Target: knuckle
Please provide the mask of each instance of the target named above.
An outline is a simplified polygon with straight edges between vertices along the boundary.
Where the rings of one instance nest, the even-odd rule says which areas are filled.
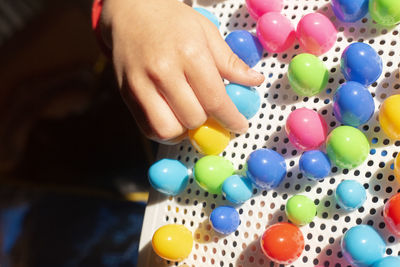
[[[231,53],[231,54],[228,58],[228,67],[232,69],[235,69],[239,64],[240,66],[242,62],[241,60],[235,53]]]
[[[173,69],[169,60],[158,59],[152,61],[147,68],[147,72],[150,77],[153,81],[158,82],[162,81],[165,77],[169,77],[168,76],[172,69]]]
[[[180,54],[184,57],[188,59],[196,59],[194,58],[198,57],[199,53],[196,45],[185,45],[178,50],[180,50]]]
[[[224,104],[221,97],[216,96],[216,97],[211,98],[210,100],[205,103],[205,109],[209,114],[213,114],[217,113],[222,110]]]
[[[199,115],[194,119],[190,119],[188,120],[184,123],[187,128],[190,129],[196,129],[203,125],[206,122],[207,118],[206,114],[201,114],[203,115]]]

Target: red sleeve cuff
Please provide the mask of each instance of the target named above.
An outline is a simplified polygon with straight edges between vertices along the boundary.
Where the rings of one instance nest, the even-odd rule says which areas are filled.
[[[95,0],[93,1],[92,10],[92,28],[95,34],[100,47],[102,51],[107,57],[111,58],[112,54],[111,49],[105,45],[99,25],[102,10],[103,6],[103,0]]]

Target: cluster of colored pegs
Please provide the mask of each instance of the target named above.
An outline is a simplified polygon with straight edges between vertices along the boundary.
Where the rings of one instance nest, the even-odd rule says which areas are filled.
[[[241,176],[236,174],[231,162],[223,157],[211,155],[205,156],[198,160],[195,165],[193,171],[196,182],[206,191],[213,194],[222,194],[230,201],[234,204],[239,204],[243,203],[252,197],[253,186],[263,189],[270,189],[278,187],[286,175],[286,165],[285,160],[280,154],[273,150],[267,149],[259,149],[252,152],[249,156],[246,163],[246,176]]]
[[[288,200],[285,208],[286,214],[291,223],[282,222],[271,225],[265,231],[260,240],[260,244],[264,255],[272,261],[281,264],[290,264],[298,259],[302,253],[305,247],[304,238],[299,226],[303,226],[311,222],[316,215],[317,209],[313,201],[307,197],[302,195],[295,195]]]
[[[327,137],[327,125],[322,116],[313,110],[305,108],[293,110],[287,119],[285,129],[290,141],[296,148],[306,151],[300,158],[300,170],[305,176],[311,179],[322,179],[326,177],[330,174],[331,165],[331,161],[341,168],[354,168],[364,162],[368,155],[369,151],[369,142],[363,133],[359,130],[353,127],[347,126],[342,126],[335,128]],[[319,149],[326,143],[327,156]]]
[[[341,70],[347,81],[353,83],[342,85],[337,91],[335,98],[337,104],[335,108],[335,114],[342,123],[354,126],[358,126],[368,121],[372,115],[374,108],[374,104],[371,96],[365,87],[375,82],[380,76],[382,72],[382,60],[374,49],[366,43],[353,43],[346,48],[343,53],[341,59]],[[313,96],[319,94],[326,87],[328,80],[328,70],[320,59],[311,54],[302,53],[293,58],[289,66],[288,77],[291,86],[295,93],[301,96]],[[347,103],[353,103],[354,97],[357,93],[362,95],[361,101],[357,101],[355,108]]]
[[[357,127],[367,122],[372,116],[375,110],[373,98],[366,87],[377,81],[382,72],[382,60],[373,48],[367,44],[363,43],[353,43],[344,50],[341,60],[341,69],[343,74],[348,82],[340,86],[336,92],[334,98],[334,113],[337,119],[342,123],[346,125]],[[342,0],[332,0],[332,8],[337,18],[342,21],[347,22],[354,22],[361,19],[369,12],[372,18],[379,24],[386,26],[394,26],[400,22],[400,1],[394,0],[356,0],[352,1]],[[400,140],[400,118],[398,114],[400,110],[400,95],[394,95],[385,100],[379,112],[379,119],[382,129],[391,139]]]
[[[297,37],[302,48],[307,52],[314,55],[320,55],[331,49],[335,42],[337,37],[337,30],[330,20],[325,16],[319,13],[310,13],[301,18],[296,30],[289,19],[280,13],[283,7],[283,0],[264,1],[260,0],[247,0],[246,2],[249,13],[257,22],[257,37],[245,30],[239,30],[231,32],[225,39],[227,43],[235,54],[251,67],[253,67],[262,59],[263,53],[263,48],[270,53],[280,53],[285,51],[291,47]],[[309,55],[297,59],[297,71],[294,72],[292,81],[299,79],[296,86],[291,85],[297,93],[305,96],[318,94],[325,87],[328,79],[328,73],[322,62],[317,58]],[[306,75],[307,71],[302,69],[307,67],[312,75],[302,78],[301,76]],[[317,70],[320,74],[316,73]]]
[[[246,176],[241,176],[236,174],[231,162],[223,157],[212,155],[205,156],[198,160],[193,169],[193,173],[195,180],[203,189],[212,194],[223,194],[227,200],[236,205],[243,203],[251,198],[253,194],[253,186],[263,189],[270,189],[278,187],[286,175],[286,164],[284,159],[280,154],[273,150],[267,149],[260,149],[251,153],[246,163]],[[183,226],[175,225],[167,225],[157,230],[153,237],[153,247],[155,252],[162,258],[173,261],[179,261],[184,258],[190,253],[192,245],[192,236],[189,230]],[[177,160],[169,159],[163,159],[153,164],[150,168],[148,174],[150,182],[155,189],[164,194],[173,196],[182,192],[188,183],[189,171],[182,163]],[[215,232],[226,235],[235,231],[240,226],[240,219],[235,207],[229,206],[221,206],[214,209],[210,215],[210,223]],[[315,215],[315,207],[310,206],[310,203],[302,199],[298,200],[294,199],[292,204],[289,203],[288,214],[291,214],[292,218],[296,218],[304,224],[312,220],[311,215]],[[173,244],[182,242],[181,247],[174,249]],[[311,208],[305,220],[302,213]],[[296,212],[296,207],[302,210]]]
[[[391,267],[400,266],[400,257],[396,257],[392,256],[384,257],[386,250],[386,245],[384,241],[377,231],[372,227],[368,225],[359,225],[351,228],[346,232],[342,238],[341,244],[342,252],[345,258],[351,266],[362,267],[366,266],[379,267]],[[366,197],[365,189],[362,185],[355,181],[348,180],[340,183],[336,190],[336,200],[340,207],[346,210],[353,210],[361,207]],[[400,192],[389,199],[384,206],[383,217],[388,231],[396,237],[400,237]]]
[[[356,167],[363,163],[368,156],[370,147],[368,140],[362,132],[356,128],[348,126],[342,126],[335,128],[327,137],[327,126],[325,120],[316,111],[304,108],[300,108],[292,112],[289,116],[287,120],[285,129],[291,143],[300,150],[305,150],[300,159],[300,170],[305,176],[311,179],[322,179],[330,175],[331,161],[339,167],[351,169]],[[319,149],[326,143],[327,156]]]
[[[366,87],[377,81],[382,72],[382,61],[377,52],[368,44],[360,43],[353,43],[344,50],[341,60],[341,70],[347,81],[336,90],[333,99],[333,112],[337,120],[343,125],[336,128],[326,138],[326,124],[323,118],[314,111],[305,109],[295,110],[290,114],[286,124],[286,129],[290,142],[298,148],[306,151],[319,149],[322,144],[326,144],[326,148],[329,159],[338,167],[350,169],[358,166],[364,162],[368,155],[370,147],[367,139],[361,131],[355,128],[369,121],[374,114],[375,108],[373,97]],[[318,58],[310,54],[301,54],[293,58],[289,66],[288,76],[291,86],[296,93],[303,96],[313,96],[324,90],[328,79],[328,71]],[[383,130],[392,138],[396,138],[397,133],[400,139],[400,119],[397,115],[400,110],[400,97],[394,96],[387,99],[381,108],[380,119]],[[309,154],[301,160],[301,169],[304,175],[312,179],[314,175],[310,171],[312,159]],[[329,166],[319,153],[319,161],[324,163],[325,168]],[[330,173],[324,172],[325,176],[317,175],[316,179],[321,179]],[[308,166],[307,171],[303,166]]]
[[[306,196],[302,195],[294,195],[287,201],[285,209],[287,217],[291,223],[278,223],[268,227],[260,240],[263,253],[271,260],[280,264],[290,264],[299,258],[303,251],[304,247],[304,239],[301,231],[299,227],[306,225],[312,222],[317,213],[317,208],[314,202]],[[382,248],[384,252],[385,245],[383,241],[371,226],[363,226],[354,229],[350,229],[343,238],[342,243],[342,250],[347,260],[354,266],[370,266],[368,265],[357,265],[360,264],[371,263],[382,264],[388,262],[396,262],[400,259],[396,257],[383,259]],[[366,193],[364,187],[356,181],[350,180],[346,180],[341,182],[336,190],[336,198],[338,205],[348,211],[356,209],[362,206],[366,198]],[[400,220],[400,216],[396,217],[400,212],[394,211],[394,207],[399,205],[393,201],[400,201],[400,193],[398,199],[389,201],[386,205],[385,209],[389,210],[388,205],[392,211],[385,215],[385,222],[395,226]],[[370,249],[373,253],[370,257],[366,256],[363,249]],[[397,225],[396,233],[398,236],[400,229]],[[357,247],[362,243],[363,247]],[[387,265],[375,265],[381,267]]]
[[[353,43],[344,50],[341,60],[341,70],[347,82],[340,86],[335,93],[333,106],[334,114],[338,121],[347,126],[343,126],[339,127],[332,132],[331,137],[327,145],[328,154],[335,164],[342,168],[353,168],[360,165],[366,158],[369,152],[369,144],[365,136],[362,132],[355,128],[369,121],[375,110],[375,105],[371,94],[366,87],[375,82],[380,76],[382,72],[382,60],[374,49],[366,43]],[[358,152],[354,153],[354,149]]]
[[[366,158],[369,152],[369,142],[363,133],[355,128],[369,121],[375,110],[375,105],[371,94],[366,87],[377,81],[382,72],[382,61],[377,52],[368,44],[355,42],[349,45],[344,51],[341,58],[341,70],[347,82],[342,85],[335,91],[333,107],[335,117],[344,125],[333,130],[327,144],[328,155],[337,166],[350,169],[359,166]]]
[[[320,180],[330,175],[331,162],[341,168],[352,169],[363,163],[369,154],[370,146],[366,137],[357,127],[368,122],[375,111],[374,100],[367,87],[377,81],[382,72],[382,60],[372,47],[364,43],[353,43],[344,50],[341,59],[341,70],[346,80],[336,91],[333,97],[333,111],[336,118],[343,126],[336,127],[328,136],[328,128],[324,118],[315,111],[305,108],[295,109],[288,117],[285,129],[291,143],[297,148],[304,151],[300,158],[299,169],[309,179]],[[247,31],[232,31],[225,40],[235,54],[252,68],[262,59],[264,49],[272,53],[278,53],[289,49],[297,38],[303,50],[307,52],[294,57],[289,65],[288,78],[292,89],[300,96],[314,96],[324,90],[328,82],[329,72],[318,56],[328,51],[336,42],[337,32],[331,21],[321,13],[313,13],[303,16],[295,29],[289,19],[280,13],[283,7],[283,0],[246,0],[250,15],[257,20],[257,37]],[[200,187],[212,194],[221,194],[234,205],[242,204],[252,197],[254,186],[265,191],[278,187],[286,176],[286,160],[276,151],[264,148],[253,151],[245,162],[245,176],[237,174],[231,162],[218,155],[229,145],[230,133],[211,118],[201,127],[189,131],[189,137],[192,144],[204,157],[198,160],[193,169],[193,176]],[[280,264],[290,264],[299,258],[304,249],[304,238],[299,227],[310,223],[317,214],[315,202],[303,195],[294,195],[287,201],[285,210],[289,223],[278,223],[268,227],[260,240],[262,251],[269,259]],[[349,229],[343,236],[341,244],[344,257],[352,266],[400,266],[400,257],[384,257],[386,246],[379,234],[371,226],[359,225]],[[400,1],[390,0],[332,0],[332,7],[335,14],[341,21],[352,22],[362,19],[369,12],[376,22],[387,26],[400,23]],[[172,261],[181,261],[189,255],[193,246],[193,235],[185,226],[172,224],[161,227],[154,233],[152,243],[154,251],[162,258]],[[190,171],[181,162],[171,159],[162,159],[151,166],[148,174],[151,185],[161,193],[174,196],[182,192],[187,187]],[[226,91],[237,108],[248,120],[258,112],[261,98],[255,89],[236,84],[227,84]],[[353,180],[344,180],[337,187],[335,193],[336,203],[347,212],[361,208],[366,199],[366,192],[364,186]],[[395,95],[386,99],[380,108],[379,119],[383,131],[392,139],[400,140],[400,95]],[[235,232],[240,224],[240,217],[234,206],[219,206],[212,211],[209,220],[215,232],[225,235]],[[400,237],[400,193],[387,200],[383,214],[386,225],[392,234]],[[219,27],[218,19],[210,12],[197,7],[197,11]],[[400,182],[400,153],[394,163],[396,177]],[[326,154],[321,148],[326,144]]]
[[[301,18],[296,30],[288,18],[280,13],[283,7],[283,0],[266,1],[258,0],[247,0],[246,2],[249,13],[257,22],[257,35],[263,47],[270,53],[277,53],[284,52],[292,46],[296,38],[298,39],[301,47],[308,52],[316,55],[320,55],[328,51],[334,44],[336,40],[337,31],[331,21],[325,16],[319,13],[310,13]]]
[[[375,82],[380,76],[382,72],[382,60],[374,49],[366,43],[353,43],[344,50],[341,60],[341,70],[347,81],[336,90],[333,99],[333,107],[334,115],[341,124],[357,127],[369,121],[375,110],[373,97],[366,87]],[[334,130],[329,136],[326,141],[328,155],[331,161],[341,168],[353,168],[359,166],[366,158],[369,152],[369,144],[364,134],[356,128],[341,126]],[[289,83],[296,94],[303,96],[315,96],[325,89],[328,79],[328,71],[320,59],[310,54],[300,54],[293,58],[289,66],[288,75]],[[320,132],[321,127],[324,123],[319,122],[316,114],[314,119],[310,121],[302,111],[295,111],[289,116],[286,128],[290,140],[297,148],[305,150],[317,149],[321,144],[321,138],[312,139],[317,147],[308,146],[302,143],[309,141],[303,138],[301,132],[290,131],[298,122],[307,121],[307,125],[304,129],[304,133]],[[381,109],[381,126],[392,138],[398,133],[400,139],[400,119],[395,114],[399,111],[400,101],[392,97]],[[295,121],[290,117],[295,117],[297,121]]]
[[[346,231],[342,238],[341,247],[344,258],[353,266],[358,267],[370,266],[375,267],[395,267],[400,266],[400,257],[389,256],[385,258],[386,246],[384,241],[377,231],[372,227],[368,225],[357,225]],[[340,207],[346,210],[353,210],[360,207],[365,199],[366,195],[364,187],[356,181],[342,181],[336,189],[336,200]],[[400,192],[389,199],[384,206],[383,216],[386,226],[390,233],[397,237],[400,237]]]

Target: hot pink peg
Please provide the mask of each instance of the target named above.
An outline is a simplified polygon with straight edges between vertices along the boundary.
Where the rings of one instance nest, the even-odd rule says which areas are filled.
[[[272,12],[264,14],[260,17],[257,23],[257,34],[258,38],[265,49],[269,52],[274,53],[278,53],[282,52],[286,50],[292,46],[295,40],[296,36],[294,28],[289,19],[283,15],[277,12]]]
[[[293,145],[300,149],[308,151],[318,149],[325,142],[327,135],[327,125],[323,117],[315,111],[310,109],[305,108],[302,108],[292,111],[287,120],[285,128],[290,141]]]
[[[246,0],[247,7],[250,15],[256,20],[257,20],[263,15],[270,12],[279,12],[282,10],[283,6],[283,0]]]
[[[325,16],[319,13],[311,13],[304,16],[299,22],[297,28],[296,35],[299,41],[301,47],[306,51],[317,56],[323,54],[332,48],[336,41],[337,37],[337,31],[335,27],[329,19]]]

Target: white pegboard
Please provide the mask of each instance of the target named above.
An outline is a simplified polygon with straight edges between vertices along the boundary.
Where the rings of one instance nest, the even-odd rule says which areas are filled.
[[[290,266],[348,266],[340,251],[340,239],[347,229],[357,224],[369,224],[376,228],[387,243],[387,255],[396,255],[400,253],[399,241],[386,230],[381,213],[385,201],[400,190],[393,174],[393,161],[400,146],[400,142],[394,142],[388,139],[380,129],[377,114],[380,105],[387,96],[400,93],[400,86],[398,70],[400,59],[399,27],[387,29],[375,24],[368,15],[357,23],[342,23],[336,19],[332,12],[329,0],[285,0],[285,5],[282,12],[296,25],[303,15],[313,12],[321,12],[332,20],[339,32],[337,42],[329,52],[320,56],[330,72],[329,82],[325,91],[314,97],[299,98],[291,89],[287,77],[288,64],[295,54],[303,53],[297,42],[289,51],[279,54],[265,54],[263,59],[254,69],[265,73],[266,81],[257,88],[262,100],[262,106],[258,113],[250,122],[251,125],[247,134],[233,138],[222,155],[231,161],[238,170],[242,169],[247,157],[252,151],[264,147],[276,150],[285,157],[288,168],[287,176],[277,189],[268,191],[256,190],[253,198],[237,208],[240,214],[241,224],[236,232],[228,236],[223,236],[213,232],[207,218],[215,206],[231,204],[220,196],[210,195],[199,187],[191,177],[189,185],[185,192],[176,197],[168,198],[152,191],[146,212],[140,246],[139,267],[176,266],[186,265],[200,267],[217,266],[240,267],[265,266],[279,266],[269,261],[262,253],[258,240],[266,227],[279,221],[287,221],[284,210],[287,199],[294,194],[303,194],[313,199],[318,206],[318,215],[311,224],[301,227],[305,240],[305,250],[299,259]],[[332,113],[332,96],[337,87],[345,80],[340,71],[340,58],[343,50],[351,43],[356,41],[368,43],[382,56],[384,67],[383,73],[379,80],[370,87],[376,106],[376,111],[369,123],[359,127],[367,137],[371,145],[371,151],[366,161],[356,169],[344,170],[333,167],[332,174],[321,182],[311,181],[303,177],[298,168],[298,161],[302,152],[290,144],[284,130],[285,120],[294,108],[306,107],[317,110],[326,120],[330,131],[340,125]],[[195,244],[189,258],[180,263],[169,263],[160,259],[151,249],[151,239],[154,232],[158,227],[170,223],[183,224],[194,233]],[[201,5],[214,13],[221,22],[220,32],[224,37],[233,30],[245,29],[254,32],[256,23],[249,15],[243,0],[209,1],[199,0],[194,5]],[[334,189],[344,179],[356,179],[367,187],[367,200],[362,208],[353,212],[346,212],[336,206],[334,198]],[[196,160],[201,157],[192,147],[188,141],[172,147],[162,147],[159,156],[181,160],[187,167],[192,168]]]

